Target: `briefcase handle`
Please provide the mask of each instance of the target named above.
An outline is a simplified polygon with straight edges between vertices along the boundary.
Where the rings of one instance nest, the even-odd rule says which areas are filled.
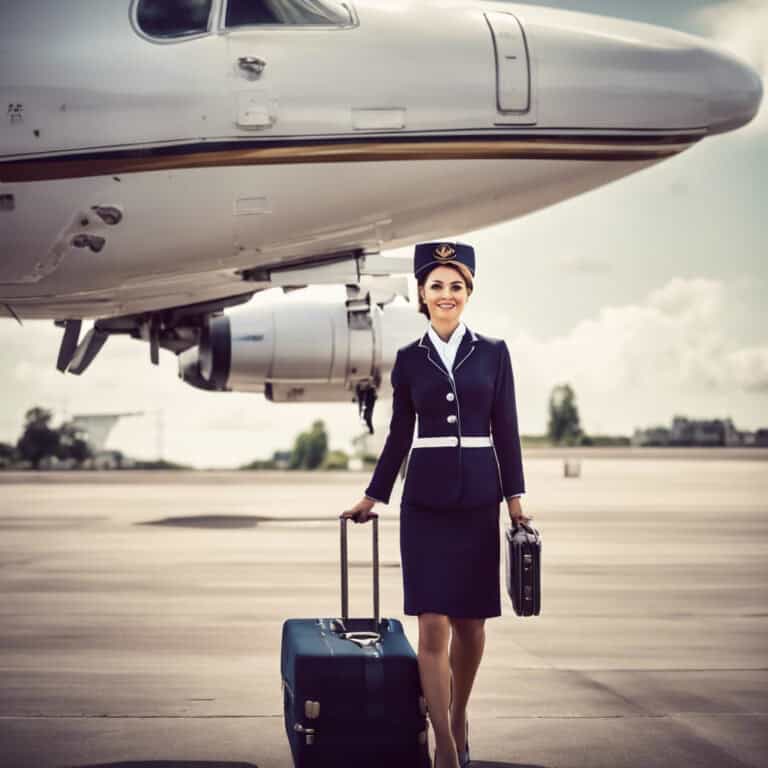
[[[511,522],[513,535],[517,530],[518,528],[522,528],[528,532],[538,537],[540,535],[538,530],[529,524],[520,522],[514,520]]]
[[[340,517],[341,547],[341,591],[342,603],[341,607],[342,621],[347,621],[348,617],[348,563],[347,524],[349,517]],[[378,517],[372,517],[373,529],[373,589],[374,627],[378,629],[380,622],[379,593],[379,540]]]

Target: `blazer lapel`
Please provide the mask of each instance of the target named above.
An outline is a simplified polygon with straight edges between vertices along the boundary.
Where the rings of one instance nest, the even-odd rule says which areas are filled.
[[[477,339],[477,335],[466,326],[466,330],[459,345],[453,367],[454,374],[460,365],[467,359],[474,349]],[[443,373],[446,377],[450,378],[450,375],[429,336],[428,332],[425,332],[421,338],[418,346],[426,351],[428,360]]]
[[[446,377],[451,378],[443,362],[441,357],[430,340],[428,332],[425,332],[421,338],[418,346],[426,351],[428,360],[443,373]]]
[[[477,335],[466,326],[466,330],[459,345],[456,356],[453,368],[454,375],[459,367],[470,355],[474,350],[477,339]]]

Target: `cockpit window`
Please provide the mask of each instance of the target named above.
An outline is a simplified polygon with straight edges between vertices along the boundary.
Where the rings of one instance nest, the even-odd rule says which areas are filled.
[[[229,0],[227,4],[226,19],[226,27],[234,27],[248,25],[323,25],[344,26],[349,24],[352,20],[350,12],[345,4],[328,0]]]
[[[208,24],[211,8],[212,0],[138,0],[136,15],[136,21],[140,30],[146,35],[156,38],[176,38],[205,33],[208,29]]]

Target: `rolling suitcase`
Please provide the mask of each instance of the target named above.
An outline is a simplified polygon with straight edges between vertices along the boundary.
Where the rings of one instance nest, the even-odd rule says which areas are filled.
[[[505,530],[506,587],[512,602],[515,613],[520,616],[539,615],[541,602],[541,578],[540,574],[541,538],[538,530],[527,524],[521,523]]]
[[[348,599],[347,518],[341,518],[341,570],[342,618],[288,619],[283,623],[281,657],[285,728],[296,768],[307,768],[354,765],[387,768],[430,768],[427,734],[426,703],[422,695],[417,658],[398,620],[379,617],[378,518],[373,518],[373,572],[374,618],[348,618]]]

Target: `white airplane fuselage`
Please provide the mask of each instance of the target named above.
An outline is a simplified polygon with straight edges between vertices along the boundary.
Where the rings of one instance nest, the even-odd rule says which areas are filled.
[[[226,2],[214,0],[205,31],[174,39],[152,39],[137,22],[137,1],[4,2],[0,27],[0,92],[8,108],[0,138],[0,313],[32,318],[109,317],[205,301],[267,287],[269,271],[335,254],[372,252],[467,231],[516,217],[607,183],[680,152],[707,135],[748,123],[758,108],[763,87],[752,70],[694,37],[638,23],[505,3],[356,2],[348,6],[348,20],[340,25],[227,25]]]

